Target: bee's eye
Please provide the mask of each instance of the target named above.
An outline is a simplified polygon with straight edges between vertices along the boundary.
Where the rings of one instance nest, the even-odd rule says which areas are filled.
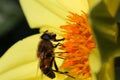
[[[41,36],[42,39],[49,40],[50,39],[49,35],[45,34]]]

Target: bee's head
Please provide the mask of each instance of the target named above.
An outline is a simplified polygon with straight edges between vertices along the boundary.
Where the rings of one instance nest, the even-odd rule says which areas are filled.
[[[41,37],[41,39],[48,40],[55,40],[56,36],[56,34],[55,33],[51,33],[47,31],[49,30],[45,31]]]

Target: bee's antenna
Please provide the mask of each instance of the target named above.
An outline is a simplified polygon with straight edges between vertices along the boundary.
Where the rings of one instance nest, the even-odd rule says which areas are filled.
[[[47,30],[43,33],[47,33],[49,31]]]

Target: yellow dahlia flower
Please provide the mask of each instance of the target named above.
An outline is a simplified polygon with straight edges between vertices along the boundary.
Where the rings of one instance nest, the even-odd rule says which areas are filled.
[[[39,61],[36,56],[38,44],[40,40],[39,38],[44,31],[48,30],[48,31],[56,33],[58,38],[65,37],[65,41],[61,42],[64,47],[60,47],[54,50],[57,51],[67,51],[67,53],[61,53],[60,55],[56,54],[57,55],[62,57],[66,59],[61,59],[57,58],[55,59],[60,70],[67,71],[69,75],[75,77],[75,80],[115,80],[114,77],[114,67],[113,63],[114,57],[119,56],[119,45],[116,45],[117,41],[119,44],[119,34],[117,37],[117,32],[115,31],[118,31],[116,23],[114,20],[116,15],[119,4],[118,3],[117,0],[113,0],[115,1],[113,2],[118,4],[113,7],[115,8],[110,8],[112,7],[108,4],[113,4],[109,2],[111,1],[103,0],[92,0],[88,2],[87,0],[47,0],[49,1],[41,0],[20,0],[20,3],[26,18],[30,27],[33,28],[40,28],[40,34],[37,34],[26,38],[18,42],[14,45],[1,57],[0,62],[0,80],[49,80],[51,79],[45,76],[46,75],[41,76],[42,72],[40,71],[38,63]],[[74,79],[65,75],[57,73],[56,74],[55,72],[56,76],[53,80],[74,80]],[[102,13],[99,12],[102,11]]]

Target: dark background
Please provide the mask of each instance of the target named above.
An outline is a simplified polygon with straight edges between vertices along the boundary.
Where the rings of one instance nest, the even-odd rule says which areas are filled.
[[[20,40],[28,36],[39,32],[39,30],[37,29],[30,29],[28,24],[27,23],[24,15],[21,8],[18,0],[0,0],[0,56],[2,56],[8,48],[12,46],[13,44],[19,40]]]
[[[5,53],[7,49],[11,47],[13,44],[22,39],[30,35],[32,35],[38,33],[39,33],[39,29],[30,29],[28,24],[23,13],[18,0],[0,0],[0,56],[1,56]],[[116,58],[115,61],[115,66],[116,80],[120,80],[119,76],[120,74],[120,58]]]

